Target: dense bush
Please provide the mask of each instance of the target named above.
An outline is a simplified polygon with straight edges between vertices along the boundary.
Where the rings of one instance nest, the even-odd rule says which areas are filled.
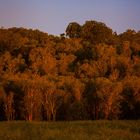
[[[140,32],[136,32],[132,30],[128,30],[122,34],[118,35],[103,23],[92,21],[86,21],[85,25],[80,25],[74,22],[69,24],[66,30],[67,38],[64,34],[60,36],[55,36],[35,30],[20,28],[0,29],[0,119],[3,120],[75,120],[100,119],[140,119],[140,110],[139,112],[140,104]]]

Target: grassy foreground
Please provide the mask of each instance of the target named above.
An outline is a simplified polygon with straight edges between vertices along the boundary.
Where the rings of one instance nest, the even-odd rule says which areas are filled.
[[[32,123],[22,121],[12,122],[0,122],[0,140],[140,140],[140,120],[138,121],[83,121],[63,122],[30,122]]]

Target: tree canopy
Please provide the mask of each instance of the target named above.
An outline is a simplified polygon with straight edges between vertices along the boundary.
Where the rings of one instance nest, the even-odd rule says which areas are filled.
[[[82,25],[76,22],[71,22],[66,29],[66,35],[55,36],[36,30],[21,28],[0,29],[0,120],[26,120],[30,121],[35,120],[69,120],[114,119],[140,119],[140,38],[140,33],[130,29],[123,33],[117,34],[104,23],[92,20],[91,21],[87,21]]]

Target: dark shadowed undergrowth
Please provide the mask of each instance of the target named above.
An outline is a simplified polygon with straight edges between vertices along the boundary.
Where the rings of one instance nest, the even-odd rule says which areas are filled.
[[[26,122],[22,121],[8,122],[0,122],[0,140],[140,140],[140,120],[136,121],[105,121],[100,120],[98,121],[83,121],[63,122]]]

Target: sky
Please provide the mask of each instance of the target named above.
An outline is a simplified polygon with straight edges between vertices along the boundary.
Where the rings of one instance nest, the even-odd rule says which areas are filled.
[[[77,22],[82,25],[83,24],[88,20],[94,20],[98,21],[103,22],[108,26],[118,33],[121,33],[125,31],[130,28],[135,30],[138,31],[140,30],[140,0],[0,0],[0,27],[8,28],[13,27],[20,27],[36,29],[46,32],[50,34],[57,35],[64,33],[66,28],[70,22]]]

